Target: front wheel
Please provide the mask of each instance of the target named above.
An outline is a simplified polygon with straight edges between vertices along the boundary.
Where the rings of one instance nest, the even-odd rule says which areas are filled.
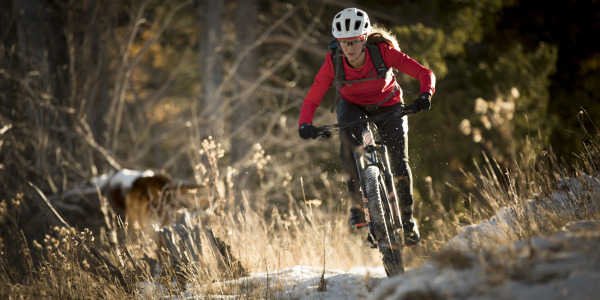
[[[368,205],[369,213],[373,230],[378,247],[383,256],[383,264],[386,270],[387,276],[393,276],[402,273],[404,270],[401,253],[402,251],[402,243],[397,234],[392,233],[391,213],[385,204],[382,195],[385,196],[383,185],[384,181],[378,167],[374,166],[368,166],[364,172],[364,186],[365,196],[368,200]]]

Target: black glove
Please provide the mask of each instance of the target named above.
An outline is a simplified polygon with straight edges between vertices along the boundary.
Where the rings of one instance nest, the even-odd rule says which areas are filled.
[[[315,139],[318,137],[317,131],[317,127],[311,124],[307,123],[302,123],[299,127],[298,131],[300,136],[304,139],[312,138]]]
[[[426,92],[422,92],[424,93],[420,93],[417,99],[414,100],[417,112],[419,112],[423,110],[427,110],[431,108],[431,94]]]

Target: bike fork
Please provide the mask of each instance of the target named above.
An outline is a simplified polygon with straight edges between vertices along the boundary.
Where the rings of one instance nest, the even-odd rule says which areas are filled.
[[[385,179],[385,184],[387,188],[387,195],[385,196],[389,204],[390,211],[392,215],[394,229],[402,229],[401,215],[401,211],[399,206],[397,193],[394,182],[393,178],[395,178],[391,172],[390,162],[386,146],[382,146],[380,151],[386,165],[384,169]]]
[[[365,219],[367,224],[368,232],[367,240],[369,243],[371,248],[377,248],[377,243],[376,245],[377,238],[372,221],[369,210],[369,200],[365,193],[364,181],[364,177],[363,173],[365,168],[364,163],[364,153],[355,152],[354,155],[358,173],[360,190],[363,201],[363,207],[365,215]]]
[[[402,228],[401,215],[401,210],[399,206],[398,198],[391,170],[390,161],[386,145],[382,145],[374,149],[374,151],[378,152],[380,156],[384,160],[378,160],[376,164],[378,165],[381,172],[384,176],[386,191],[386,195],[381,195],[386,199],[389,206],[389,211],[391,212],[393,225],[396,230]],[[362,173],[366,167],[364,161],[364,154],[355,152],[354,154],[358,172],[361,190],[364,190],[364,177]],[[364,208],[368,208],[368,200],[363,193]],[[369,224],[369,217],[366,215],[367,223]],[[366,214],[369,212],[365,211]]]

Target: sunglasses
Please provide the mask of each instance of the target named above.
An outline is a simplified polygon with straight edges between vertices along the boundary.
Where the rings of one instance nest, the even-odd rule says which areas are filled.
[[[346,47],[351,47],[365,40],[365,36],[364,35],[356,38],[342,38],[338,39],[339,44]]]

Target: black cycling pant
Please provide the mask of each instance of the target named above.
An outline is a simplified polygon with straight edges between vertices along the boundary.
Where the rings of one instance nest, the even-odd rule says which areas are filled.
[[[406,117],[392,117],[391,119],[375,122],[378,129],[381,143],[387,146],[390,163],[395,182],[401,209],[403,214],[402,219],[407,221],[412,216],[413,204],[412,174],[408,162],[408,125]],[[347,183],[353,206],[363,206],[357,167],[354,157],[354,150],[361,145],[361,127],[357,128],[347,128],[340,130],[340,153],[343,170],[347,177]],[[364,107],[341,100],[337,110],[338,123],[342,124],[355,122],[367,118],[379,115],[401,107],[402,103],[380,108],[372,111],[367,111]]]

